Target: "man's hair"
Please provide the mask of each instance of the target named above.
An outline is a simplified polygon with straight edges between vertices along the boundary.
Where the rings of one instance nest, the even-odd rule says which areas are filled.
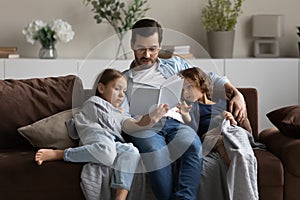
[[[188,78],[195,82],[197,88],[200,89],[201,92],[206,94],[207,98],[211,100],[212,99],[213,89],[213,84],[211,79],[210,78],[204,71],[197,67],[192,67],[194,68],[189,68],[182,71],[180,73],[184,78]]]
[[[162,40],[162,35],[163,33],[161,25],[156,21],[152,19],[142,19],[138,21],[132,26],[132,31],[131,44],[134,44],[136,40],[136,36],[139,35],[144,37],[148,37],[152,35],[156,32],[158,33],[159,40],[159,44],[161,44]]]
[[[93,88],[95,91],[95,95],[101,97],[101,96],[97,88],[98,88],[98,84],[101,83],[104,85],[108,84],[109,82],[113,81],[118,78],[123,77],[125,76],[119,71],[115,69],[109,68],[107,68],[99,74],[96,80]]]

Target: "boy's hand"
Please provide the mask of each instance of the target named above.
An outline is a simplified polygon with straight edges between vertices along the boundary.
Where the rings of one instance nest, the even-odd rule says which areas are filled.
[[[223,114],[224,118],[228,120],[230,120],[230,124],[233,125],[237,125],[237,121],[236,121],[231,113],[227,111],[224,111]]]
[[[176,107],[178,108],[178,112],[181,113],[182,116],[184,121],[186,122],[190,122],[191,120],[190,114],[189,113],[192,107],[192,105],[187,105],[185,101],[183,101]]]
[[[188,114],[192,107],[192,105],[187,105],[185,101],[181,101],[179,105],[177,106],[179,110],[177,111],[180,113],[183,115],[184,115]]]

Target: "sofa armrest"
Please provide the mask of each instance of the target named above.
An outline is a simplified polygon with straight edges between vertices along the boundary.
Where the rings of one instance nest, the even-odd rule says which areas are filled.
[[[258,140],[258,96],[257,89],[255,88],[237,88],[243,95],[246,102],[247,112],[248,118],[250,122],[252,129],[252,134],[256,141]]]
[[[295,176],[300,177],[300,167],[299,169],[300,163],[300,139],[298,139],[286,136],[279,131],[276,127],[272,127],[274,128],[269,128],[262,131],[261,132],[259,136],[259,142],[263,143],[267,146],[267,150],[274,154],[276,156],[281,160],[287,171]]]

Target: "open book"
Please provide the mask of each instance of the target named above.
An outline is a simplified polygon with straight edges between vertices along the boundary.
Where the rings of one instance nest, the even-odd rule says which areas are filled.
[[[156,88],[154,87],[146,87],[141,86],[140,88],[133,88],[132,93],[130,101],[130,113],[133,115],[142,115],[147,114],[151,111],[159,104],[163,104],[165,103],[169,105],[169,108],[172,108],[178,105],[179,101],[180,102],[183,84],[184,80],[180,77],[177,75],[173,75],[164,82],[161,86]]]

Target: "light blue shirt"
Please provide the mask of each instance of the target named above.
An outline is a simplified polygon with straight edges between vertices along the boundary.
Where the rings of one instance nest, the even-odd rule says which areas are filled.
[[[158,66],[157,68],[166,79],[178,73],[183,70],[190,68],[195,66],[190,64],[183,59],[175,56],[169,59],[158,59]],[[133,76],[132,67],[133,69],[135,62],[134,64],[134,60],[131,64],[131,69],[124,71],[124,75],[127,77],[128,87],[127,85],[126,97],[124,101],[121,106],[126,110],[129,115],[129,103],[131,98],[133,83]],[[220,89],[224,88],[224,84],[230,81],[224,76],[220,76],[212,72],[207,72],[208,76],[210,77],[214,84],[214,88],[219,89]]]

